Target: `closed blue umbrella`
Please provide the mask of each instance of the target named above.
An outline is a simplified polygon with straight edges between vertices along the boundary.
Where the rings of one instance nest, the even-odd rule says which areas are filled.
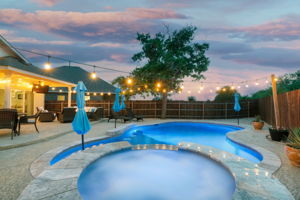
[[[119,94],[121,90],[118,88],[115,90],[115,100],[112,108],[114,112],[119,112],[121,109],[119,101]]]
[[[239,103],[239,94],[237,93],[234,94],[235,100],[234,109],[236,113],[237,111],[238,115],[237,113],[238,120],[238,124],[239,124],[239,111],[240,113],[241,107]]]
[[[120,109],[122,110],[126,108],[125,101],[125,97],[126,96],[122,95]]]
[[[112,108],[114,112],[118,112],[122,110],[121,109],[119,101],[119,93],[122,91],[118,88],[116,88],[115,93],[115,100]],[[117,119],[115,117],[115,129],[116,127],[116,123]]]
[[[73,130],[82,137],[82,150],[84,150],[84,134],[86,134],[91,128],[91,126],[84,108],[85,106],[85,91],[87,91],[87,90],[83,82],[81,81],[79,81],[75,89],[76,91],[76,98],[77,108],[78,108],[74,119],[72,123]]]

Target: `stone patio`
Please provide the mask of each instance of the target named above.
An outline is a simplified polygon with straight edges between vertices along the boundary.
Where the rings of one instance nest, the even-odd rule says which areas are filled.
[[[1,185],[0,190],[1,196],[5,199],[16,199],[27,185],[33,180],[33,176],[29,170],[32,162],[45,153],[52,149],[58,148],[67,144],[76,143],[80,142],[80,137],[72,132],[71,124],[61,124],[56,122],[54,123],[41,123],[38,125],[41,132],[38,136],[34,131],[30,132],[30,128],[28,125],[27,135],[24,128],[24,133],[20,136],[16,137],[12,142],[8,135],[1,132],[0,141],[0,148],[1,146],[0,157],[1,164],[0,171],[1,175],[0,180]],[[267,130],[259,131],[253,131],[250,125],[251,119],[241,119],[241,126],[248,128],[248,131],[244,131],[243,134],[234,135],[233,137],[245,144],[249,143],[266,149],[277,154],[282,161],[282,166],[274,174],[291,192],[297,200],[300,198],[300,194],[299,190],[300,186],[299,180],[300,176],[300,169],[291,166],[288,162],[283,150],[284,144],[270,141],[265,137],[267,134]],[[104,137],[107,130],[114,128],[114,122],[108,123],[104,121],[93,124],[93,128],[86,136],[86,138],[99,137]],[[171,121],[179,121],[177,120],[146,119],[145,122],[140,122],[137,124],[147,124]],[[235,120],[218,120],[216,121],[207,121],[210,122],[224,123],[231,124],[235,124]],[[29,141],[29,136],[35,139],[34,144],[25,144]],[[15,145],[19,148],[4,149],[10,145]],[[189,121],[198,121],[203,122],[208,120],[186,120]],[[118,126],[122,125],[120,122]]]

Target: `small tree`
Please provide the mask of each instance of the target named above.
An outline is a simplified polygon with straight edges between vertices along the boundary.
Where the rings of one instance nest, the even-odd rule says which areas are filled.
[[[143,66],[135,69],[129,76],[133,78],[135,86],[141,89],[135,88],[134,90],[135,94],[142,94],[144,95],[151,94],[155,96],[161,96],[162,102],[162,109],[161,118],[166,118],[166,109],[168,92],[173,91],[174,93],[180,89],[180,85],[185,77],[191,77],[198,81],[203,78],[202,72],[206,71],[209,64],[209,59],[205,55],[206,50],[210,47],[207,43],[202,44],[193,42],[195,32],[196,28],[192,26],[187,26],[178,31],[174,31],[170,34],[169,30],[166,34],[160,32],[153,36],[148,33],[147,34],[141,33],[137,33],[137,39],[140,43],[142,47],[142,51],[133,55],[132,60],[136,62],[142,62]],[[123,89],[130,88],[126,83],[126,77],[119,77],[113,82],[119,84]]]
[[[195,102],[196,101],[196,97],[194,96],[190,96],[186,99],[190,102]]]
[[[236,90],[235,89],[231,89],[231,87],[229,86],[225,86],[223,87],[215,93],[217,93],[217,95],[215,97],[214,101],[219,102],[230,102],[234,101],[234,95],[236,92]]]

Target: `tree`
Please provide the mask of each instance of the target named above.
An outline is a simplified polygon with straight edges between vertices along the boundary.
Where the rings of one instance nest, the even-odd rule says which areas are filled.
[[[219,102],[233,102],[234,100],[234,95],[236,92],[236,90],[231,88],[230,86],[225,86],[223,87],[215,93],[217,93],[217,95],[215,97],[214,101]]]
[[[190,102],[195,102],[196,101],[196,97],[194,96],[190,96],[186,99]]]
[[[203,78],[202,72],[206,71],[209,64],[209,59],[205,56],[205,52],[208,50],[209,46],[206,42],[202,44],[193,42],[196,27],[191,26],[187,26],[178,31],[176,30],[170,33],[168,29],[166,34],[160,32],[152,36],[148,33],[147,34],[141,33],[137,33],[137,39],[140,43],[142,47],[142,51],[133,55],[132,60],[136,62],[143,63],[143,66],[135,69],[130,75],[134,81],[135,87],[139,87],[141,89],[135,88],[135,94],[151,94],[155,96],[161,96],[162,102],[162,109],[161,118],[165,118],[166,114],[166,108],[168,92],[176,92],[180,90],[180,85],[185,77],[191,77],[195,80],[199,80]],[[123,88],[133,88],[126,85],[126,77],[118,77],[118,84]]]

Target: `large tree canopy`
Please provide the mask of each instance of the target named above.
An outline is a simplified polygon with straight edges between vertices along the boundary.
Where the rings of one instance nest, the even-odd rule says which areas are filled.
[[[215,97],[214,101],[219,102],[234,102],[234,95],[237,91],[234,89],[233,89],[229,86],[225,86],[223,87],[215,93],[217,93],[217,95]]]
[[[209,46],[207,43],[201,44],[193,41],[196,27],[191,26],[187,26],[178,31],[176,30],[171,33],[168,30],[165,34],[160,32],[152,36],[148,33],[147,34],[141,33],[137,33],[137,39],[140,43],[142,47],[142,51],[133,55],[132,60],[142,64],[142,66],[135,69],[130,75],[134,81],[134,86],[139,88],[132,89],[132,94],[141,93],[150,93],[156,95],[162,94],[163,107],[162,108],[162,118],[165,118],[167,93],[171,91],[177,92],[180,88],[180,85],[185,77],[191,77],[198,81],[203,78],[202,73],[207,70],[209,63],[209,59],[205,56],[205,52],[208,50]],[[119,77],[112,82],[117,83],[124,89],[129,87],[126,84],[126,77]]]

